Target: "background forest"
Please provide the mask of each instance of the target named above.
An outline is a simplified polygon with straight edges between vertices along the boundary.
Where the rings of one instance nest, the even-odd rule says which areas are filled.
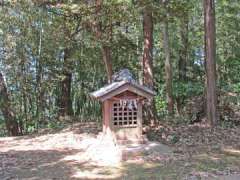
[[[194,0],[189,0],[156,1],[152,0],[136,1],[125,0],[91,1],[72,1],[21,0],[17,1],[0,1],[0,71],[4,79],[8,93],[8,98],[1,92],[1,109],[10,109],[10,118],[17,122],[19,131],[24,134],[33,132],[46,127],[52,128],[61,127],[64,122],[81,121],[101,121],[101,109],[100,104],[89,97],[89,93],[103,86],[111,81],[111,75],[123,68],[129,68],[137,80],[153,87],[157,94],[154,101],[155,110],[154,115],[157,122],[175,124],[190,124],[204,120],[206,116],[205,83],[206,76],[205,69],[204,36],[204,13],[202,1]],[[218,99],[219,119],[218,124],[228,126],[240,124],[240,18],[240,4],[238,0],[219,0],[215,3],[217,94]],[[1,113],[0,118],[0,135],[4,137],[7,133],[6,126],[6,119]],[[144,69],[145,62],[153,70],[146,73]]]

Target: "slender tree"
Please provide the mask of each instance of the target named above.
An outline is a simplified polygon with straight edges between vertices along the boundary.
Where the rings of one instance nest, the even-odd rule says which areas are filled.
[[[43,25],[42,21],[39,22],[40,26],[39,31],[38,50],[38,54],[36,60],[37,60],[36,65],[36,100],[37,100],[36,107],[36,117],[35,127],[38,128],[38,123],[42,120],[43,106],[43,97],[44,93],[42,89],[42,82],[43,74],[42,57],[42,48],[43,30]],[[39,13],[40,15],[40,12]]]
[[[207,114],[208,120],[212,126],[216,125],[216,124],[218,120],[217,103],[216,84],[216,78],[217,80],[216,73],[216,45],[215,32],[216,34],[215,25],[215,5],[214,0],[204,0],[204,22],[205,28],[204,26],[205,36],[205,47],[206,77],[206,81],[207,101]]]
[[[184,10],[182,14],[183,14],[181,18],[180,19],[180,45],[179,52],[178,71],[178,78],[179,82],[184,84],[185,83],[187,82],[187,68],[188,56],[189,40],[188,35],[189,37],[189,22],[188,11],[186,10]],[[184,102],[184,97],[178,97],[176,98],[177,110],[178,114],[181,114],[182,112],[182,106]]]
[[[61,82],[60,83],[61,88],[60,99],[60,104],[59,115],[64,116],[69,115],[69,116],[73,114],[72,105],[71,93],[72,75],[71,69],[71,64],[68,60],[70,56],[70,50],[67,48],[65,48],[64,51],[64,60],[63,65],[64,63],[63,72],[63,78]]]
[[[165,74],[166,92],[167,98],[168,110],[169,114],[173,114],[174,110],[174,106],[172,84],[172,65],[170,53],[169,42],[168,24],[167,18],[163,23],[163,41],[164,45],[165,59]]]
[[[189,40],[188,36],[189,30],[189,25],[188,12],[184,12],[186,13],[183,13],[183,17],[181,17],[180,22],[180,39],[181,43],[179,53],[179,60],[178,64],[179,72],[179,80],[183,82],[187,80],[187,66],[188,52]]]
[[[103,61],[105,65],[106,73],[107,71],[108,82],[110,83],[112,80],[113,71],[112,66],[111,51],[111,49],[109,45],[102,44],[101,51],[102,49],[102,55]]]
[[[102,59],[104,63],[107,74],[108,79],[108,83],[110,83],[112,80],[113,70],[112,65],[111,48],[105,41],[101,39],[103,35],[104,32],[102,28],[103,24],[98,20],[97,19],[94,23],[93,27],[93,31],[95,31],[95,34],[98,41],[100,40],[101,41],[101,45]],[[100,12],[101,12],[102,7],[103,3],[103,0],[95,0],[96,10],[95,9],[96,16],[101,16]],[[108,35],[110,38],[111,39],[112,24],[111,26],[110,24]]]

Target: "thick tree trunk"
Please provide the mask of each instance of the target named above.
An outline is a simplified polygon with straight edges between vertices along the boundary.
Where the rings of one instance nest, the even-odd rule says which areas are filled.
[[[72,115],[72,108],[71,91],[71,86],[72,74],[70,73],[65,72],[64,74],[64,78],[61,82],[61,93],[60,108],[60,112],[59,110],[60,116]]]
[[[9,136],[16,136],[21,135],[18,124],[16,120],[15,115],[11,107],[11,105],[8,92],[7,93],[7,88],[4,81],[2,74],[0,72],[0,110],[1,110],[4,117],[7,131]]]
[[[153,26],[152,13],[147,7],[144,11],[143,18],[143,26],[144,40],[144,44],[143,61],[142,59],[143,67],[143,83],[148,86],[148,87],[153,88],[153,83],[154,85],[153,78]]]
[[[204,15],[205,35],[205,51],[206,71],[206,82],[207,88],[206,86],[207,94],[207,115],[209,123],[213,126],[218,122],[217,102],[216,85],[216,78],[217,80],[216,73],[216,46],[215,31],[216,33],[215,24],[215,7],[214,0],[204,0]]]
[[[153,22],[152,13],[151,11],[147,6],[144,10],[143,15],[143,28],[144,42],[144,46],[142,62],[143,74],[143,81],[144,85],[148,86],[149,88],[153,89],[154,85],[153,74]],[[155,119],[155,108],[154,101],[151,101],[146,107],[146,113],[147,119],[146,123],[152,125],[156,124]]]
[[[64,77],[62,81],[61,82],[61,87],[60,100],[59,115],[62,116],[70,116],[73,114],[72,105],[71,92],[72,74],[69,69],[70,69],[71,65],[69,64],[68,59],[70,55],[69,53],[70,53],[69,49],[65,49],[64,52],[64,66],[63,73]]]
[[[170,55],[169,40],[168,27],[168,23],[169,22],[165,21],[163,23],[163,35],[164,43],[165,61],[165,76],[166,90],[167,100],[168,108],[168,112],[170,115],[174,113],[174,103],[173,99],[172,84],[172,64]]]

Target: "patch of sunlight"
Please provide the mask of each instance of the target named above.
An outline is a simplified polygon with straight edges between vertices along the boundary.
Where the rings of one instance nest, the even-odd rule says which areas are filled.
[[[45,163],[41,165],[37,166],[40,167],[45,167],[54,166],[60,162],[57,161],[55,162]]]
[[[143,166],[143,168],[154,168],[159,167],[159,164],[155,163],[144,163]]]
[[[61,159],[60,161],[66,161],[70,162],[83,163],[88,161],[89,159],[87,156],[83,156],[85,155],[81,152],[76,154],[70,155],[68,155]]]
[[[93,145],[87,149],[83,152],[80,152],[76,154],[70,155],[65,156],[61,161],[69,161],[78,163],[82,163],[87,162],[93,164],[97,166],[117,166],[121,165],[122,156],[121,152],[118,148],[113,146],[108,146],[106,149],[106,146],[103,146]]]
[[[149,143],[147,147],[145,147],[146,150],[150,150],[151,149],[154,147],[158,146],[159,144],[154,142],[150,142],[152,143]]]
[[[152,142],[148,145],[151,147],[153,147],[159,145],[159,144],[155,142]]]
[[[206,153],[202,154],[196,155],[196,159],[203,160],[209,160],[216,161],[222,159],[216,155],[218,154],[207,154]]]
[[[220,160],[220,158],[219,157],[209,156],[210,159],[214,161]]]
[[[231,148],[224,148],[222,151],[227,154],[233,155],[240,156],[240,150],[235,149]]]
[[[93,138],[87,138],[83,139],[80,143],[80,147],[84,149],[85,149],[91,146],[92,145],[97,143],[97,139]]]
[[[122,152],[120,147],[116,144],[115,143],[112,135],[110,134],[105,134],[103,135],[98,137],[98,141],[95,143],[89,146],[86,150],[84,154],[85,157],[89,158],[90,161],[94,162],[98,165],[115,166],[119,166],[120,162],[121,164],[122,156]]]
[[[237,97],[237,93],[230,92],[226,93],[230,96]]]

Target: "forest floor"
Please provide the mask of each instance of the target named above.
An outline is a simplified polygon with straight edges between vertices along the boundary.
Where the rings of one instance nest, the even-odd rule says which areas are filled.
[[[80,124],[78,123],[58,131],[45,130],[39,134],[20,137],[12,137],[0,138],[0,180],[21,179],[35,180],[62,179],[133,179],[189,179],[193,180],[198,179],[218,179],[235,180],[240,179],[240,127],[232,128],[215,128],[214,130],[200,125],[196,125],[179,127],[167,127],[160,126],[148,132],[149,139],[157,140],[167,145],[172,152],[164,154],[158,151],[147,154],[140,154],[121,163],[118,163],[114,166],[98,165],[86,160],[84,152],[90,144],[96,142],[96,135],[99,131],[99,127],[92,123],[86,124]]]

